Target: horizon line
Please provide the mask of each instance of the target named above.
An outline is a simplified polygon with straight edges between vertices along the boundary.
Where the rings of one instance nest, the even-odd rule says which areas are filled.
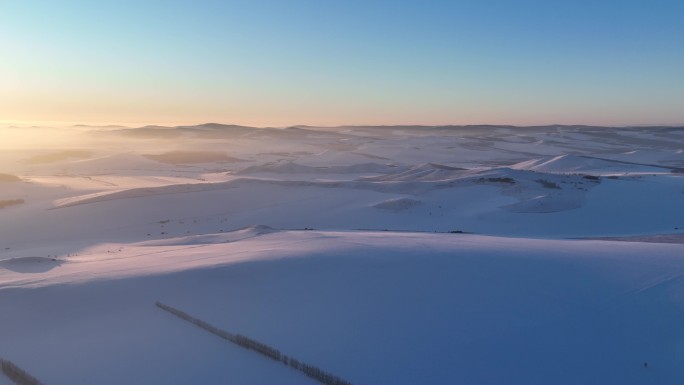
[[[117,128],[126,128],[130,129],[155,127],[160,128],[170,128],[193,127],[213,125],[226,126],[236,126],[265,129],[270,128],[278,129],[300,127],[325,128],[358,127],[423,127],[427,128],[434,127],[504,127],[521,128],[544,127],[594,127],[617,128],[662,127],[675,128],[684,127],[684,123],[661,123],[617,124],[559,123],[537,124],[512,124],[476,123],[460,124],[456,123],[436,124],[414,123],[388,124],[342,124],[334,125],[324,124],[320,125],[312,124],[265,125],[252,125],[229,123],[208,122],[189,124],[167,123],[118,123],[106,122],[88,123],[69,121],[36,121],[0,120],[0,128]]]

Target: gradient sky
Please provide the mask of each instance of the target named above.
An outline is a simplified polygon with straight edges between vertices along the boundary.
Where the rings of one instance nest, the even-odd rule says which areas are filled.
[[[60,1],[0,0],[0,121],[145,124],[186,124],[213,122],[255,125],[426,124],[650,124],[684,124],[684,0],[586,0],[356,1],[319,0],[179,1],[130,0],[106,1]]]

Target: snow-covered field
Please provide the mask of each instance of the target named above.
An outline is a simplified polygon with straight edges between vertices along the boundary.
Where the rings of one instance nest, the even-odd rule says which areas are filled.
[[[364,127],[260,129],[209,124],[174,128],[77,127],[71,130],[34,129],[40,136],[23,135],[13,148],[8,142],[14,129],[4,128],[5,149],[0,156],[0,240],[0,358],[9,359],[47,384],[316,384],[298,371],[222,340],[153,306],[159,300],[230,332],[246,335],[356,384],[674,384],[684,379],[684,129],[661,127],[638,128],[572,127]]]

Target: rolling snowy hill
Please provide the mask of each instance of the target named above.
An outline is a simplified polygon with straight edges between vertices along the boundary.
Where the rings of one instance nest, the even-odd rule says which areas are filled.
[[[631,128],[570,126],[325,127],[260,128],[209,124],[183,127],[101,128],[78,127],[64,136],[72,141],[28,144],[0,153],[0,202],[24,202],[0,207],[0,354],[47,384],[315,384],[314,380],[285,365],[246,350],[154,306],[159,300],[221,329],[251,338],[356,384],[679,384],[684,378],[684,301],[684,155],[684,129],[669,127]]]

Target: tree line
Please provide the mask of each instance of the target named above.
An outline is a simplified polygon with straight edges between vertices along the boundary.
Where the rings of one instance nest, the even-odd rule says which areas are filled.
[[[326,385],[352,385],[351,383],[323,370],[313,365],[307,364],[283,354],[277,349],[248,337],[238,334],[233,334],[218,328],[200,319],[196,318],[185,312],[156,301],[155,305],[160,308],[209,332],[247,349],[252,350],[276,361],[281,362],[286,365],[301,372],[306,375]]]
[[[15,383],[19,385],[44,385],[30,374],[13,363],[9,361],[4,359],[0,359],[0,366],[4,374],[11,380]]]

